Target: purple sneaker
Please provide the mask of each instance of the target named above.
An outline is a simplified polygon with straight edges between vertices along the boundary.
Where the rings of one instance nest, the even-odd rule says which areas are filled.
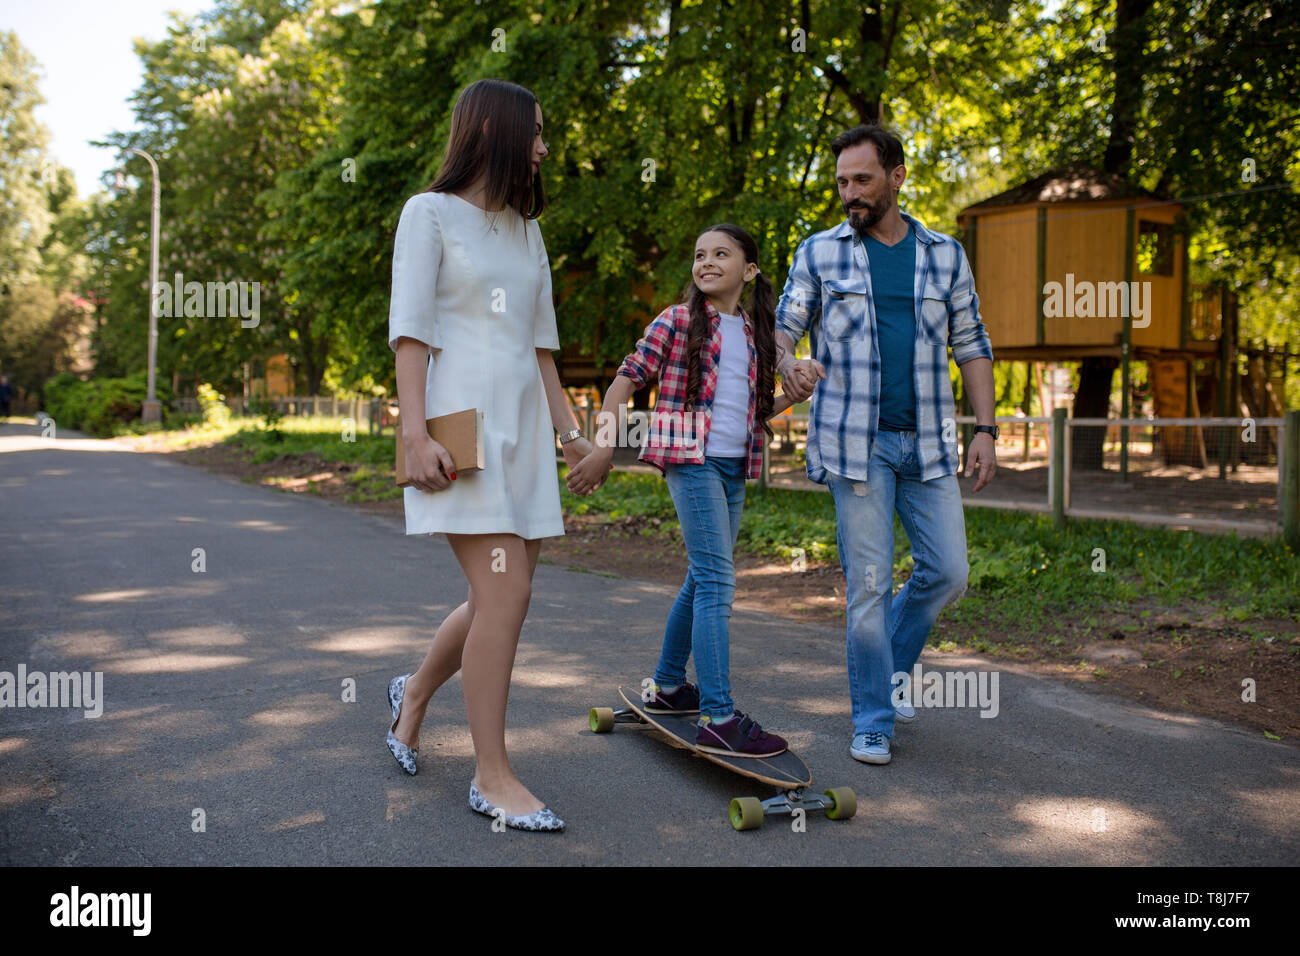
[[[787,740],[777,735],[767,733],[754,721],[737,710],[729,721],[718,723],[706,720],[699,727],[696,743],[701,750],[727,756],[752,757],[771,757],[787,750]]]
[[[655,692],[651,700],[643,702],[643,711],[654,714],[683,715],[699,713],[699,692],[697,687],[689,682],[683,682],[674,692],[666,693],[656,684],[654,688]]]

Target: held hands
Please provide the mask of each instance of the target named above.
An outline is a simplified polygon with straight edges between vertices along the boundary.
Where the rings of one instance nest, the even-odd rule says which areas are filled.
[[[587,438],[581,436],[571,441],[562,445],[562,451],[567,465],[572,469],[578,465],[592,450],[593,446]]]
[[[826,378],[825,367],[813,359],[805,359],[787,363],[782,369],[782,392],[796,402],[804,401],[809,398],[818,380]]]
[[[979,477],[971,493],[978,492],[992,480],[996,470],[996,458],[995,443],[992,435],[983,431],[974,436],[968,449],[967,464],[964,474],[969,479],[978,466]]]
[[[566,460],[570,466],[570,472],[567,479],[567,485],[570,491],[581,496],[588,496],[604,483],[612,469],[613,447],[593,447],[587,439],[580,438],[566,446]],[[576,465],[570,457],[568,448],[580,443],[585,444],[585,454]]]
[[[445,490],[455,478],[455,468],[451,457],[445,447],[426,434],[422,438],[417,436],[414,440],[406,439],[405,456],[408,477],[413,487],[426,492]]]

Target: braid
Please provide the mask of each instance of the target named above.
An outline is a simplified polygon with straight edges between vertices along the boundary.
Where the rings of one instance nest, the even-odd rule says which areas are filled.
[[[760,272],[753,282],[749,312],[753,321],[757,356],[757,388],[756,417],[769,441],[774,438],[774,434],[767,422],[774,404],[775,368],[774,295],[772,285],[766,275]]]
[[[689,301],[690,311],[687,339],[687,376],[686,399],[688,409],[693,409],[697,401],[701,382],[701,350],[711,342],[711,324],[705,307],[706,295],[692,283]]]

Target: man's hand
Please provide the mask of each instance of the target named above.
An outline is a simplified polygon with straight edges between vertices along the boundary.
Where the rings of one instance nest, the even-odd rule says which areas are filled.
[[[824,367],[814,359],[805,359],[787,363],[782,370],[782,391],[795,402],[805,401],[809,398],[818,380],[827,378]]]
[[[979,477],[971,493],[978,492],[992,480],[996,470],[996,459],[995,442],[991,434],[981,431],[974,436],[968,449],[965,477],[970,478],[978,466]]]

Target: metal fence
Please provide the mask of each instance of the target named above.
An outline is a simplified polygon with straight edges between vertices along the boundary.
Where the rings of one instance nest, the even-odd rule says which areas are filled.
[[[1064,418],[1062,511],[1065,516],[1120,518],[1139,521],[1156,520],[1212,530],[1238,530],[1264,534],[1277,531],[1283,522],[1286,422],[1283,418],[1239,419],[1215,418],[1114,419]]]
[[[273,397],[269,403],[287,417],[301,417],[322,416],[352,418],[358,429],[364,425],[370,434],[379,434],[386,428],[395,426],[397,422],[396,403],[388,399],[332,396]],[[201,406],[198,397],[184,397],[173,400],[172,406],[178,413],[201,414]],[[253,415],[249,409],[250,403],[259,399],[246,400],[241,396],[225,399],[225,403],[233,415]]]
[[[993,483],[972,494],[975,478],[958,477],[967,505],[1050,513],[1062,521],[1070,517],[1130,520],[1206,530],[1268,535],[1288,529],[1287,503],[1296,508],[1297,491],[1287,491],[1286,418],[1241,419],[1069,419],[1061,408],[1054,417],[999,417],[998,470]],[[761,485],[824,492],[827,487],[807,480],[805,461],[807,415],[784,414],[772,422],[775,439],[766,449]],[[965,467],[973,416],[956,417],[961,470]],[[649,412],[630,412],[629,420]],[[590,417],[583,417],[589,437]]]
[[[1280,532],[1300,544],[1300,412],[1289,412],[1286,418],[1236,419],[1222,418],[1112,419],[1067,417],[1065,409],[1057,409],[1052,417],[999,417],[998,474],[990,485],[973,495],[974,479],[960,478],[964,500],[968,505],[1050,513],[1061,523],[1071,517],[1132,520],[1208,530],[1266,535]],[[827,487],[807,480],[805,466],[808,415],[787,413],[770,422],[776,439],[766,446],[760,485],[824,492]],[[285,416],[348,416],[373,435],[397,424],[396,405],[392,400],[312,396],[271,399]],[[961,415],[955,419],[962,469],[975,418]],[[595,416],[589,406],[575,409],[586,436],[595,439]],[[626,425],[649,431],[650,411],[629,411]],[[635,467],[636,448],[619,448],[614,461],[621,467]],[[201,412],[197,397],[176,400],[178,411]],[[226,400],[233,414],[249,414],[244,398]]]

